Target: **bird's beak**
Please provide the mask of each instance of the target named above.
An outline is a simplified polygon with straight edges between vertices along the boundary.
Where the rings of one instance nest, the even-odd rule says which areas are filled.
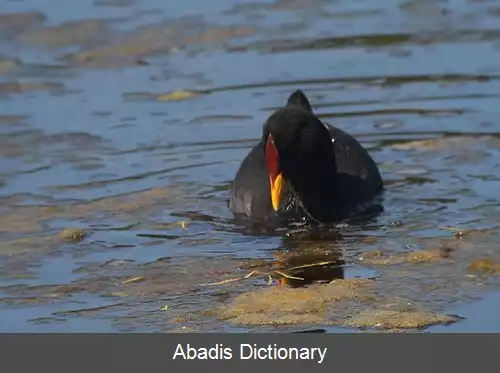
[[[271,198],[273,209],[278,212],[280,202],[282,197],[283,189],[283,178],[282,173],[279,173],[274,179],[271,175],[270,177],[271,193]]]
[[[279,156],[271,134],[269,134],[265,152],[266,154],[266,162],[269,173],[270,184],[271,200],[274,211],[278,211],[283,192],[283,176],[279,169]]]

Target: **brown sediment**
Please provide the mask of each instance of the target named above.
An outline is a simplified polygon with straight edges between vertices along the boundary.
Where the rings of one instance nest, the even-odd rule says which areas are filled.
[[[0,254],[21,255],[41,251],[47,251],[51,250],[56,247],[60,239],[58,235],[46,235],[44,236],[39,236],[16,239],[8,241],[0,242]]]
[[[300,314],[280,315],[252,313],[250,314],[242,314],[237,316],[233,319],[231,321],[236,324],[253,325],[279,325],[302,324],[327,324],[329,323],[322,317],[313,314],[306,313]]]
[[[161,23],[146,27],[141,27],[119,41],[89,49],[66,56],[67,61],[78,66],[95,67],[112,67],[122,65],[136,65],[141,64],[140,59],[145,57],[171,53],[186,45],[210,43],[219,42],[233,38],[250,36],[256,31],[252,28],[248,27],[226,27],[206,26],[205,30],[195,34],[188,32],[185,25],[180,25],[173,23]]]
[[[95,6],[112,7],[125,7],[133,5],[137,3],[137,0],[95,0],[94,3]]]
[[[406,263],[424,263],[449,258],[453,249],[447,246],[439,246],[423,250],[419,250],[408,253],[385,253],[381,250],[369,251],[361,254],[358,259],[361,263],[369,265],[396,265]]]
[[[406,329],[421,328],[438,324],[451,324],[461,319],[459,317],[425,311],[409,311],[381,310],[375,310],[363,311],[349,318],[342,323],[342,326],[348,327],[361,328],[400,329]]]
[[[325,3],[325,0],[277,0],[269,5],[265,5],[265,8],[271,10],[291,10],[316,8]]]
[[[245,260],[241,262],[240,267],[241,268],[249,269],[260,268],[269,266],[269,262],[263,259],[255,259],[251,258]]]
[[[373,244],[377,242],[378,240],[378,238],[374,236],[364,236],[359,239],[359,243],[360,242],[364,244]]]
[[[182,246],[189,246],[189,247],[202,245],[213,244],[221,244],[224,242],[220,239],[212,238],[206,238],[194,239],[188,238],[184,238],[179,240],[178,244]]]
[[[154,188],[152,189],[121,195],[103,198],[85,203],[69,204],[64,204],[53,206],[19,206],[8,208],[4,213],[0,215],[0,233],[37,233],[43,231],[43,222],[55,219],[68,218],[82,218],[87,217],[104,212],[131,212],[139,210],[146,207],[154,206],[163,201],[174,199],[180,194],[176,191],[168,188]]]
[[[81,229],[77,228],[67,228],[60,232],[60,237],[65,240],[69,241],[73,241],[77,242],[82,240],[85,236],[85,232]]]
[[[408,150],[415,149],[427,151],[442,150],[458,144],[465,145],[473,143],[475,140],[475,138],[471,136],[467,137],[463,136],[458,136],[456,137],[442,137],[433,139],[417,140],[407,141],[395,143],[391,144],[391,147],[398,150]]]
[[[18,62],[12,59],[5,58],[0,56],[0,75],[6,74],[8,73],[18,66]]]
[[[21,93],[38,91],[59,92],[65,90],[64,84],[56,82],[51,82],[47,81],[43,82],[19,82],[8,82],[0,83],[0,95],[5,95],[17,93]]]
[[[97,42],[107,38],[107,33],[106,22],[99,20],[82,20],[68,22],[57,26],[45,27],[26,31],[18,36],[18,40],[23,43],[30,45],[46,47],[50,48],[74,45],[84,45]]]
[[[468,267],[468,271],[472,272],[490,274],[499,274],[500,272],[500,262],[488,258],[484,258],[482,259],[476,259],[471,262]]]
[[[245,293],[239,296],[230,304],[219,311],[219,319],[241,324],[263,324],[290,323],[320,321],[325,322],[325,313],[330,303],[342,300],[357,299],[362,299],[365,289],[373,284],[372,280],[352,279],[348,280],[335,280],[328,284],[316,284],[303,288],[291,288],[278,286],[265,288],[257,291]]]
[[[0,14],[0,33],[14,34],[19,33],[36,25],[42,24],[46,20],[46,16],[44,14],[37,12],[28,12],[24,13],[6,13]]]

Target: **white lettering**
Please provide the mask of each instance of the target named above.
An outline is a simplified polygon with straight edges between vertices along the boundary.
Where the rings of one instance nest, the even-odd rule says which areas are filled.
[[[320,348],[317,348],[318,352],[320,356],[320,360],[317,362],[320,364],[322,363],[326,355],[327,350],[326,346],[323,350],[322,352]]]
[[[240,359],[251,359],[253,355],[253,350],[251,345],[249,344],[241,344],[240,347]],[[250,353],[248,356],[245,356],[244,353],[244,348],[248,348]]]
[[[175,360],[178,355],[182,356],[183,359],[186,359],[186,357],[183,349],[181,344],[178,344],[175,351],[173,358]]]
[[[245,360],[251,359],[260,360],[315,360],[320,364],[323,362],[326,356],[327,348],[299,348],[291,347],[287,348],[283,347],[278,347],[277,344],[270,344],[266,347],[260,347],[256,344],[240,344],[240,359]]]

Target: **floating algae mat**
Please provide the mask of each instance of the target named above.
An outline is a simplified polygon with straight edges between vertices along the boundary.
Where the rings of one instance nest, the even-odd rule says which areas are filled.
[[[193,98],[194,98],[200,95],[200,93],[192,91],[182,90],[176,90],[169,93],[163,94],[158,96],[156,100],[163,101],[180,101],[187,100]]]
[[[377,310],[362,311],[358,314],[351,317],[344,321],[342,325],[348,327],[361,328],[394,329],[407,329],[420,328],[432,325],[439,324],[447,325],[459,321],[460,317],[453,315],[446,315],[427,311],[407,310]]]
[[[458,321],[461,317],[450,315],[446,315],[415,308],[403,309],[396,307],[383,297],[379,297],[373,290],[376,281],[365,279],[338,279],[326,284],[315,284],[301,288],[292,288],[284,286],[277,286],[269,287],[253,292],[241,294],[231,303],[218,312],[219,319],[235,324],[246,325],[268,325],[315,324],[374,329],[388,329],[392,330],[420,328],[437,324],[448,324]]]

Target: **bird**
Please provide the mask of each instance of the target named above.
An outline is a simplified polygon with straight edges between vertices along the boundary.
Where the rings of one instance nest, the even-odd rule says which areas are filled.
[[[307,221],[323,224],[334,223],[366,212],[383,192],[384,184],[379,168],[366,149],[352,136],[339,128],[323,122],[316,116],[307,97],[300,88],[290,94],[285,105],[277,109],[268,117],[263,126],[260,141],[253,147],[242,161],[232,182],[228,206],[233,215],[260,221],[274,219],[282,219],[286,221]]]

